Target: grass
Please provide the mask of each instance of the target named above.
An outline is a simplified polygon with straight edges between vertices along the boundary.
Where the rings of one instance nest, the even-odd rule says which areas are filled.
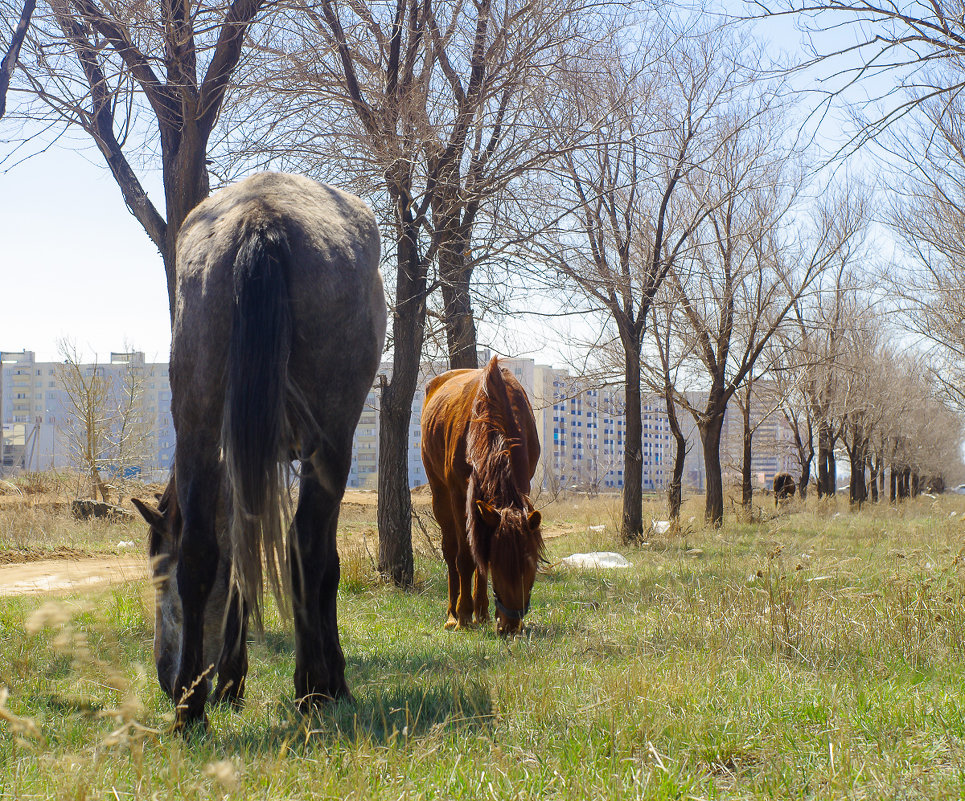
[[[844,505],[793,506],[788,514],[712,531],[690,524],[682,534],[653,539],[645,548],[621,549],[613,534],[618,512],[614,499],[559,500],[545,510],[547,528],[567,533],[549,541],[551,561],[578,550],[621,550],[634,565],[628,571],[570,573],[555,569],[538,578],[525,636],[503,642],[489,628],[457,633],[443,632],[445,584],[443,564],[425,555],[417,559],[418,589],[404,593],[375,582],[366,551],[346,552],[338,613],[354,700],[306,720],[292,708],[292,634],[273,617],[253,646],[247,705],[242,711],[212,710],[210,731],[187,740],[169,733],[170,705],[157,688],[151,662],[152,612],[140,585],[46,602],[35,597],[0,599],[0,685],[10,688],[0,719],[0,799],[267,798],[958,798],[965,797],[965,570],[962,559],[964,498],[912,501],[898,511],[878,508],[851,515]]]

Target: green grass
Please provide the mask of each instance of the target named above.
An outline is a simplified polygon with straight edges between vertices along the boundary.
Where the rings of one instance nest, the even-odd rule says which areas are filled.
[[[37,597],[0,600],[0,685],[11,689],[0,730],[0,799],[351,798],[965,798],[965,573],[961,500],[952,498],[849,514],[845,506],[813,505],[759,523],[726,525],[720,532],[695,528],[626,551],[613,540],[614,501],[560,502],[546,510],[548,524],[571,532],[550,542],[550,558],[601,547],[624,552],[634,564],[629,571],[571,573],[555,570],[538,578],[526,635],[504,642],[490,628],[454,633],[444,631],[445,577],[441,562],[420,558],[418,590],[406,593],[375,583],[361,554],[348,557],[339,602],[340,629],[355,701],[304,719],[292,707],[292,634],[269,614],[266,633],[253,644],[246,708],[212,710],[210,731],[187,740],[169,732],[170,705],[157,688],[151,661],[152,614],[138,585],[46,603]]]

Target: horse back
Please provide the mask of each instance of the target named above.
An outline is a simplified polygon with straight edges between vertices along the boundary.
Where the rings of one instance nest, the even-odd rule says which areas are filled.
[[[236,291],[235,267],[239,246],[256,228],[280,231],[292,255],[285,272],[293,331],[289,366],[293,382],[317,389],[334,401],[346,391],[342,381],[320,381],[320,366],[324,364],[326,373],[343,372],[343,381],[368,372],[367,366],[378,363],[385,330],[384,295],[378,270],[379,234],[373,213],[359,198],[301,176],[260,172],[209,197],[190,213],[179,234],[176,273],[176,301],[172,348],[172,382],[185,385],[184,398],[191,397],[199,385],[210,386],[214,377],[223,374]]]

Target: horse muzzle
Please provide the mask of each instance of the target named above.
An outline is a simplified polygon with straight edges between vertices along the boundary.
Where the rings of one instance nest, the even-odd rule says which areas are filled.
[[[528,599],[524,608],[520,609],[515,609],[507,607],[501,600],[498,595],[494,591],[494,600],[497,613],[497,633],[504,635],[516,633],[521,629],[523,617],[528,613],[530,606]]]

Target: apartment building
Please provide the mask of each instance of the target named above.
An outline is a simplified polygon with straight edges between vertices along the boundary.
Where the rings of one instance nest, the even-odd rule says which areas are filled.
[[[531,398],[541,443],[541,457],[535,483],[548,489],[572,489],[597,492],[620,491],[624,483],[625,424],[623,386],[597,385],[563,370],[524,359],[506,358],[501,363],[514,374]],[[0,411],[3,423],[3,469],[42,470],[76,464],[70,441],[72,414],[69,393],[64,384],[64,363],[36,361],[32,352],[3,352],[0,374]],[[168,474],[173,460],[175,438],[170,412],[170,392],[167,363],[147,363],[140,352],[112,352],[109,362],[79,365],[86,379],[96,375],[109,389],[105,403],[108,410],[122,406],[118,393],[134,379],[139,385],[139,415],[147,431],[138,463],[124,464],[122,469],[160,480]],[[661,492],[670,481],[676,448],[662,396],[650,395],[643,399],[643,490]],[[368,396],[355,433],[348,487],[375,490],[378,476],[380,386],[391,377],[392,363],[384,363]],[[790,432],[779,414],[769,414],[765,403],[752,404],[752,424],[755,428],[752,474],[757,486],[770,486],[775,474],[789,469],[791,463]],[[447,369],[443,362],[422,365],[409,422],[407,464],[410,487],[427,482],[422,462],[420,422],[427,382]],[[725,483],[738,480],[743,426],[739,408],[734,402],[725,417],[721,453]],[[688,444],[683,484],[698,491],[705,487],[703,454],[693,417],[683,409],[676,410]],[[705,399],[702,393],[689,393],[690,403],[699,407]],[[483,363],[491,356],[485,349],[479,354]]]
[[[97,425],[107,440],[117,440],[119,420],[126,410],[128,424],[138,427],[137,441],[121,465],[107,443],[103,447],[104,467],[152,477],[166,476],[173,459],[175,437],[170,412],[170,392],[167,363],[147,363],[143,352],[114,352],[106,363],[94,362],[76,365],[78,372],[71,378],[71,366],[65,362],[39,362],[32,351],[1,351],[0,356],[0,419],[2,423],[0,462],[5,470],[45,470],[77,465],[76,441],[83,425],[78,419],[84,402],[76,388],[85,385],[91,389],[90,405],[96,405]]]

